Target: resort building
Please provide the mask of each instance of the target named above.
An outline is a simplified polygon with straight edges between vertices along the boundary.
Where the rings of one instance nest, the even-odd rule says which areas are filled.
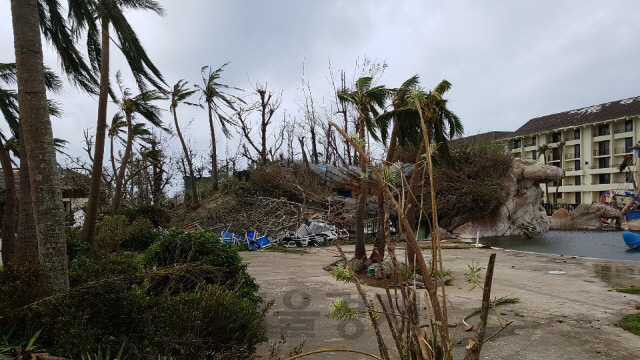
[[[498,141],[504,142],[508,150],[513,156],[536,160],[543,163],[563,168],[566,176],[561,182],[548,184],[548,189],[551,199],[558,192],[558,203],[573,204],[600,202],[600,196],[609,191],[619,195],[634,190],[635,163],[624,172],[618,171],[625,158],[633,158],[631,147],[640,142],[640,96],[531,119],[517,130]],[[618,203],[625,200],[618,196]]]

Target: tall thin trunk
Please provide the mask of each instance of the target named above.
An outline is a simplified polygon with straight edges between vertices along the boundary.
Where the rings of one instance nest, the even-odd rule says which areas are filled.
[[[192,201],[196,204],[200,203],[199,202],[197,191],[195,184],[195,178],[193,169],[192,160],[188,149],[179,126],[176,109],[174,106],[171,110],[174,118],[174,122],[179,139],[183,148],[184,156],[188,166],[189,174],[191,185]]]
[[[32,204],[31,189],[29,177],[29,167],[25,155],[21,155],[19,171],[20,187],[19,196],[18,233],[15,251],[16,261],[22,264],[37,264],[38,260],[38,242]],[[25,154],[26,152],[23,142],[19,141],[19,150],[20,154]],[[22,135],[22,130],[19,131]]]
[[[114,194],[113,207],[113,213],[114,215],[118,213],[120,207],[123,194],[122,195],[122,190],[127,166],[129,162],[131,156],[134,136],[133,131],[132,116],[130,113],[126,113],[127,129],[128,133],[127,136],[127,141],[125,149],[118,172]]]
[[[21,155],[30,164],[29,175],[32,192],[33,207],[38,243],[39,262],[46,280],[43,290],[44,295],[69,290],[67,252],[64,231],[64,215],[62,197],[59,185],[59,174],[51,125],[45,85],[42,47],[40,35],[38,5],[37,0],[11,0],[11,4],[18,84],[18,96],[22,133],[21,140],[24,144],[26,152]]]
[[[311,143],[312,149],[312,157],[314,165],[319,163],[319,158],[318,154],[317,143],[315,127],[313,125],[311,126],[310,127]]]
[[[366,259],[367,256],[364,241],[364,220],[366,209],[367,195],[368,188],[366,179],[360,179],[360,193],[357,204],[354,222],[356,232],[355,245],[355,253],[354,257],[357,259]],[[361,114],[360,119],[359,134],[360,140],[365,140],[365,129],[364,118]],[[360,156],[360,169],[363,174],[367,172],[365,159]],[[367,112],[360,112],[363,114]]]
[[[408,198],[408,205],[406,211],[406,218],[409,223],[411,230],[415,235],[417,241],[418,237],[416,233],[416,222],[415,218],[416,212],[418,206],[417,199],[422,194],[418,194],[423,177],[423,174],[425,169],[426,163],[423,159],[423,155],[427,150],[423,141],[421,144],[417,155],[413,173],[410,180],[409,189],[410,193],[417,197],[415,198],[410,194]],[[413,248],[407,246],[407,252],[408,262],[412,264],[415,263],[415,252]]]
[[[4,145],[0,138],[0,161],[5,181],[5,199],[3,212],[2,243],[2,262],[5,264],[9,263],[15,256],[16,238],[15,232],[16,232],[15,220],[16,206],[16,193],[15,182],[11,159]]]
[[[109,62],[110,56],[109,49],[110,45],[109,30],[109,19],[102,19],[100,79],[100,90],[98,102],[98,111],[96,131],[95,149],[92,167],[90,189],[83,231],[83,240],[92,245],[94,244],[98,211],[101,192],[102,169],[104,154],[105,140],[107,124],[107,112],[108,98],[110,86],[109,71]]]
[[[384,186],[388,186],[385,184],[380,184],[380,189],[378,190],[377,201],[377,224],[376,241],[374,247],[381,257],[384,257],[386,241],[385,234],[385,227],[388,227],[388,223],[385,220],[385,207],[388,206],[385,201],[384,192]],[[394,161],[395,157],[396,146],[399,129],[399,125],[398,120],[394,119],[392,131],[389,142],[389,147],[387,151],[387,155],[385,161],[385,166]],[[371,255],[369,259],[373,260],[377,258],[375,250]]]
[[[212,150],[211,154],[212,170],[212,180],[211,178],[212,186],[212,191],[218,191],[218,174],[217,161],[216,142],[215,129],[213,121],[213,115],[212,106],[211,102],[207,102],[208,108],[209,121],[211,137],[211,142]]]

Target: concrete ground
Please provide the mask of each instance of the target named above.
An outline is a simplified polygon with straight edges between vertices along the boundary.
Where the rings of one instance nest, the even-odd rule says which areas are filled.
[[[514,322],[483,347],[482,359],[640,359],[640,337],[626,332],[619,327],[620,320],[628,314],[640,311],[640,296],[608,291],[614,287],[640,286],[640,252],[638,262],[626,262],[517,252],[493,249],[444,249],[443,253],[444,267],[453,273],[454,283],[446,288],[449,303],[450,323],[460,323],[462,317],[481,305],[481,289],[470,290],[471,286],[464,281],[464,274],[468,269],[468,264],[478,263],[485,268],[491,251],[497,254],[491,298],[507,296],[520,298],[520,303],[498,307],[497,311],[502,319],[497,321],[495,314],[490,316],[488,335],[499,329],[499,322]],[[374,334],[365,319],[348,324],[327,318],[331,301],[343,298],[352,299],[355,307],[359,297],[354,285],[338,282],[323,268],[338,259],[334,247],[312,248],[305,254],[274,252],[243,252],[242,256],[249,264],[249,271],[259,282],[263,299],[275,299],[275,304],[267,317],[267,332],[270,343],[277,342],[284,333],[286,341],[280,354],[285,358],[291,348],[304,341],[303,352],[329,348],[342,348],[355,349],[378,355]],[[461,359],[469,339],[475,332],[465,332],[458,326],[449,330],[456,341],[453,358]],[[369,359],[361,355],[346,353],[325,353],[308,357],[308,359]],[[271,348],[269,344],[263,344],[258,350],[258,358],[268,359]],[[387,347],[395,349],[392,337],[385,336]],[[384,289],[366,287],[371,297],[377,290],[384,294]],[[353,256],[354,246],[344,246],[348,257]],[[388,334],[388,328],[384,322],[381,326],[383,333]],[[567,274],[555,275],[548,272],[559,270]],[[477,315],[467,322],[477,323]]]

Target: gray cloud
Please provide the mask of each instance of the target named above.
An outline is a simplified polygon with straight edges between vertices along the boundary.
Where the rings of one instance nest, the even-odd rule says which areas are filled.
[[[345,69],[352,77],[355,60],[367,56],[390,64],[379,82],[394,87],[417,72],[421,77],[423,86],[429,89],[445,77],[454,84],[450,93],[451,107],[462,119],[468,134],[494,130],[514,130],[533,117],[639,95],[640,68],[636,64],[640,50],[634,43],[640,31],[640,8],[632,1],[538,1],[534,2],[476,1],[437,2],[411,1],[252,1],[168,0],[162,2],[168,13],[164,18],[144,13],[131,13],[130,18],[142,41],[170,85],[183,78],[193,82],[200,82],[200,67],[209,65],[215,68],[230,61],[221,81],[233,86],[249,89],[256,81],[267,82],[272,89],[283,89],[284,105],[289,113],[297,114],[295,101],[303,66],[316,96],[331,96],[327,80],[329,59],[335,69]],[[96,101],[69,88],[59,99],[65,107],[65,118],[54,122],[55,135],[71,141],[70,151],[79,154],[83,128],[95,127]],[[183,123],[193,119],[188,135],[204,156],[208,150],[208,131],[205,110],[180,108]],[[4,62],[13,61],[9,1],[1,1],[0,6],[0,47]],[[124,60],[113,50],[113,73],[119,68],[127,75]],[[47,50],[47,64],[56,64],[56,58]],[[218,143],[218,152],[224,152],[225,141]]]

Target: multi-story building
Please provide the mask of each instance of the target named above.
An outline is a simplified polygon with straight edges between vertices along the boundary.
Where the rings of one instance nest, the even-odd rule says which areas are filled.
[[[622,195],[626,191],[633,191],[633,176],[635,165],[628,168],[631,172],[620,172],[619,168],[625,157],[632,154],[631,148],[640,140],[640,96],[531,119],[520,128],[503,139],[509,152],[515,156],[534,160],[563,168],[565,172],[565,178],[558,183],[550,183],[548,188],[549,194],[555,194],[558,189],[558,202],[574,204],[598,202],[603,192],[610,190]]]

